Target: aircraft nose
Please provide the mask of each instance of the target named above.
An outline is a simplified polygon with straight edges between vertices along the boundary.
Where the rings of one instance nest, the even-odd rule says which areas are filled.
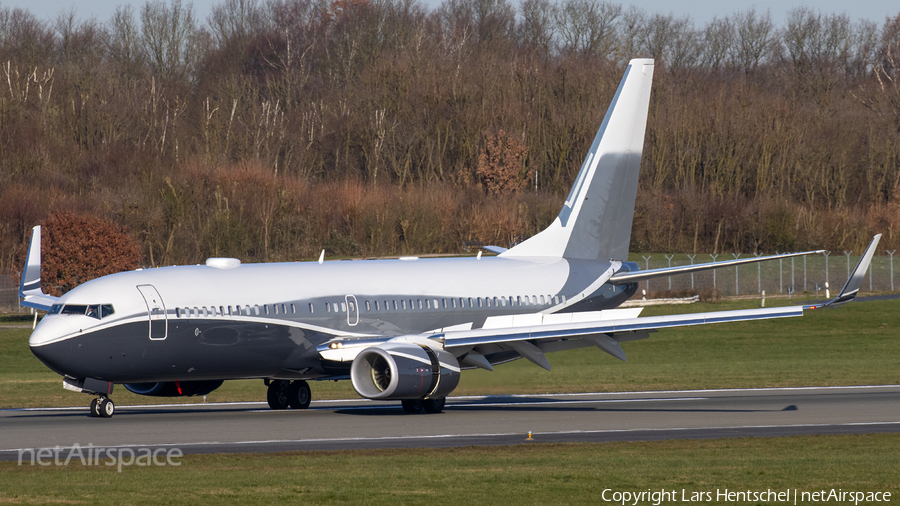
[[[46,345],[78,330],[69,322],[70,318],[51,315],[43,318],[32,333],[29,339],[29,344],[32,348]]]

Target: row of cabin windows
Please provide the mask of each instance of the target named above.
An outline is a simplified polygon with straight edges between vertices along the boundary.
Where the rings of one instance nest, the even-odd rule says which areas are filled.
[[[190,307],[176,308],[176,317],[203,317],[226,316],[254,316],[274,314],[297,314],[296,304],[290,304],[257,305],[251,306],[249,305],[197,307]],[[312,312],[312,304],[310,304],[310,312]]]
[[[546,305],[564,303],[566,299],[564,295],[558,296],[533,295],[529,296],[495,297],[423,299],[407,299],[396,300],[371,301],[365,300],[366,311],[421,309],[443,309],[497,307],[508,307],[538,305]],[[343,303],[341,305],[343,311]]]
[[[555,296],[533,295],[527,296],[461,298],[403,299],[365,301],[366,310],[371,311],[440,309],[507,307],[538,305],[555,305],[566,302],[565,295]],[[175,308],[176,317],[255,316],[266,315],[297,314],[297,306],[293,303],[283,304],[262,305],[211,306]],[[325,302],[326,313],[347,312],[347,302]],[[310,314],[314,313],[314,304],[308,303],[308,310]],[[350,301],[351,312],[357,310]]]

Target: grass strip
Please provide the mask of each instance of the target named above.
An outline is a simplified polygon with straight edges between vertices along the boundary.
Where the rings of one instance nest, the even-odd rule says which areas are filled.
[[[810,491],[830,490],[891,492],[894,502],[900,495],[900,434],[871,434],[867,435],[815,436],[579,444],[524,444],[506,447],[295,452],[277,454],[191,455],[177,459],[181,466],[124,466],[121,472],[104,464],[89,466],[74,461],[67,466],[42,466],[0,462],[0,503],[19,504],[46,503],[85,504],[273,504],[284,500],[309,504],[441,504],[448,503],[485,504],[601,504],[604,490],[637,492],[675,490],[678,502],[696,492],[785,490]]]

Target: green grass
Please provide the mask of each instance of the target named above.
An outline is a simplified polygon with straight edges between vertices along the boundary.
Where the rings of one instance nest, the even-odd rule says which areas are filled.
[[[622,362],[594,348],[549,354],[552,371],[548,372],[524,360],[499,366],[492,372],[480,370],[464,371],[460,385],[453,395],[487,395],[603,391],[630,391],[684,389],[881,384],[900,384],[900,370],[896,366],[900,351],[900,321],[897,317],[900,300],[853,303],[839,308],[808,312],[801,318],[699,326],[665,330],[651,335],[650,339],[622,344],[629,361]],[[27,344],[30,329],[0,329],[0,407],[68,406],[86,404],[87,396],[62,390],[60,377],[46,368],[31,354]],[[265,388],[260,380],[229,381],[206,398],[210,402],[265,400]],[[758,307],[758,300],[741,300],[712,304],[648,307],[643,316],[675,313],[724,310]],[[311,383],[314,399],[352,398],[356,396],[349,382],[320,381]],[[179,402],[197,402],[197,398],[178,399],[135,396],[119,386],[113,395],[118,405]],[[785,299],[768,299],[768,305],[791,303]]]
[[[16,462],[0,462],[0,503],[133,504],[278,504],[283,502],[311,504],[497,504],[599,504],[604,488],[616,491],[676,490],[677,494],[720,490],[753,491],[796,489],[802,492],[834,489],[891,492],[893,502],[900,494],[900,435],[877,434],[844,436],[810,436],[590,444],[525,444],[509,447],[321,452],[294,452],[278,454],[196,455],[181,457],[179,467],[124,467],[120,474],[115,467],[71,465],[58,467],[18,466]]]

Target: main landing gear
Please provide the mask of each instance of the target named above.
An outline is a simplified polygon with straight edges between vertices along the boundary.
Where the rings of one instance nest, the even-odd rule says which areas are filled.
[[[401,401],[403,409],[406,413],[416,414],[423,412],[431,414],[440,413],[443,409],[447,398],[443,398],[431,399],[407,399]]]
[[[306,381],[300,380],[291,381],[281,380],[267,380],[268,389],[267,394],[267,401],[271,409],[280,410],[289,408],[293,409],[307,409],[311,401],[311,391]]]
[[[112,417],[115,411],[115,406],[113,401],[107,397],[103,396],[92,400],[90,406],[90,412],[92,417],[99,417],[108,418]]]

